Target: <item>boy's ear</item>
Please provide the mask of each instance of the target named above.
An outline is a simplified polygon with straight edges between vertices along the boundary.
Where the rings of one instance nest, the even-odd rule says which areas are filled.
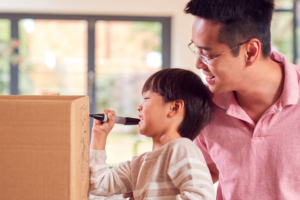
[[[170,117],[175,115],[182,111],[184,108],[184,101],[182,100],[177,100],[173,101],[170,107],[169,115]]]

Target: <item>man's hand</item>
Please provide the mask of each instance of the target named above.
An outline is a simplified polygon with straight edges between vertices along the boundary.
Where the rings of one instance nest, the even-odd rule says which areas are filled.
[[[123,198],[129,198],[130,196],[130,199],[128,200],[134,200],[133,193],[134,192],[131,192],[123,194]]]

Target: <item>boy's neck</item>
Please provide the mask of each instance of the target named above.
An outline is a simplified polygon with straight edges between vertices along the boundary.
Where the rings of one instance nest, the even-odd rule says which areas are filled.
[[[171,131],[173,132],[169,132],[152,138],[153,143],[153,147],[152,151],[153,151],[163,146],[173,140],[179,138],[181,138],[181,135],[176,131]]]

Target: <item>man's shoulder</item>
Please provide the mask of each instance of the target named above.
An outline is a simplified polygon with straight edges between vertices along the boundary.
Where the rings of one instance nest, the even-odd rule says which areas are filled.
[[[295,68],[298,76],[298,80],[300,76],[300,65],[294,65]]]

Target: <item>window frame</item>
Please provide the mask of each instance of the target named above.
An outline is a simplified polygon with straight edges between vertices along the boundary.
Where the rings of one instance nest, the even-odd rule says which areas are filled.
[[[274,12],[289,12],[293,14],[293,63],[296,64],[297,60],[300,59],[299,51],[299,47],[297,46],[298,42],[297,32],[296,31],[300,26],[300,20],[297,19],[300,18],[300,0],[294,0],[293,7],[294,8],[288,9],[275,9]],[[298,3],[298,7],[297,5]]]

